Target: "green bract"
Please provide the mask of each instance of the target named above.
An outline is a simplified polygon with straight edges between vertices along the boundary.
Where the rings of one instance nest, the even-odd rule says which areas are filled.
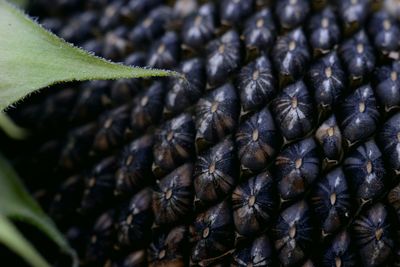
[[[29,18],[16,8],[4,0],[0,0],[0,112],[16,101],[39,89],[56,83],[70,81],[80,81],[98,79],[111,79],[178,75],[180,74],[166,70],[146,69],[126,66],[108,61],[90,54],[83,50],[75,47],[47,31]],[[74,264],[77,265],[75,254],[58,231],[53,223],[44,213],[24,188],[17,175],[4,157],[0,156],[0,241],[35,267],[48,267],[48,263],[22,235],[10,220],[19,220],[34,225],[51,239],[65,252],[71,254],[74,259]],[[0,127],[8,134],[16,138],[23,138],[26,133],[11,122],[5,114],[0,114]]]
[[[56,83],[70,81],[77,81],[101,79],[112,79],[146,77],[159,76],[178,75],[177,73],[165,70],[159,70],[125,66],[121,64],[113,63],[104,59],[94,56],[83,50],[75,47],[47,31],[4,0],[0,0],[0,110],[4,109],[11,104],[32,92],[39,89]]]

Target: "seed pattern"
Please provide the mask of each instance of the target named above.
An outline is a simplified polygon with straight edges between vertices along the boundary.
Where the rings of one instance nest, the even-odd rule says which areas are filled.
[[[273,229],[275,237],[275,247],[277,251],[280,262],[285,266],[292,266],[300,262],[305,259],[306,252],[312,240],[312,230],[308,205],[303,201],[301,201],[292,205],[281,213]]]
[[[273,180],[271,176],[267,171],[252,178],[236,187],[232,194],[233,217],[236,230],[240,235],[249,236],[259,233],[264,230],[266,226],[270,223],[273,213],[274,208],[276,205],[276,199],[274,192]]]
[[[310,59],[310,55],[308,49],[307,40],[301,28],[298,28],[293,30],[285,35],[278,38],[272,52],[273,54],[273,61],[276,68],[280,76],[279,80],[281,85],[287,85],[289,82],[297,80],[302,75],[304,70]]]
[[[309,138],[291,145],[284,150],[278,155],[275,163],[276,167],[276,178],[278,182],[278,191],[281,198],[287,200],[295,198],[302,194],[307,190],[317,177],[319,174],[320,164],[320,160],[317,153],[317,147],[315,141],[311,138]]]
[[[145,188],[133,196],[131,200],[127,204],[127,206],[122,209],[119,215],[117,229],[117,235],[118,245],[122,247],[132,247],[139,246],[143,242],[148,243],[151,231],[151,223],[153,219],[153,215],[151,207],[152,197],[152,192],[150,188]]]
[[[116,182],[114,194],[126,196],[144,187],[153,183],[153,179],[151,169],[151,163],[153,159],[152,151],[153,141],[152,136],[146,135],[134,141],[124,148],[119,161],[119,168],[115,176]]]
[[[174,228],[170,231],[166,233],[160,233],[155,237],[153,241],[150,245],[148,250],[149,266],[153,267],[158,266],[185,266],[186,261],[185,256],[187,248],[187,239],[188,229],[182,226],[179,226]]]
[[[357,242],[360,252],[361,259],[364,266],[378,266],[383,264],[390,256],[392,252],[393,243],[391,232],[391,226],[388,220],[388,215],[386,207],[382,204],[378,203],[369,209],[354,222],[354,229]]]
[[[383,105],[386,112],[389,112],[394,109],[398,109],[400,106],[400,62],[396,61],[390,66],[383,66],[377,69],[375,73],[377,84],[374,92],[379,102]]]
[[[198,158],[195,164],[194,175],[194,187],[197,198],[203,201],[210,202],[216,201],[228,195],[233,189],[237,180],[236,159],[235,155],[236,153],[233,141],[228,138],[223,141],[202,154],[198,156]]]
[[[349,145],[352,145],[357,142],[365,140],[376,130],[379,117],[379,113],[377,109],[376,99],[375,98],[371,87],[367,85],[361,87],[354,91],[354,93],[347,97],[342,104],[341,109],[338,115],[343,136]]]
[[[321,220],[321,226],[323,234],[332,234],[347,223],[350,217],[351,213],[350,192],[347,184],[347,180],[341,168],[336,168],[330,172],[318,182],[318,183],[312,197],[312,202],[315,212]]]
[[[11,140],[3,134],[0,140],[2,151],[10,159],[33,196],[55,221],[77,253],[82,266],[124,267],[141,266],[336,266],[400,266],[398,228],[400,204],[398,179],[400,172],[399,147],[399,24],[396,7],[387,7],[395,1],[341,0],[282,0],[199,0],[36,0],[29,5],[28,13],[54,32],[67,40],[100,56],[130,65],[159,67],[179,71],[185,79],[178,77],[87,82],[53,86],[27,98],[6,111],[16,123],[28,129],[31,134],[25,141]],[[53,255],[54,248],[39,246],[47,251],[52,266],[64,266],[69,260]],[[8,259],[14,256],[1,252]]]
[[[237,31],[231,30],[219,38],[212,41],[207,45],[207,59],[206,70],[208,82],[211,86],[219,85],[225,81],[227,76],[228,76],[238,69],[241,60],[240,47],[240,39]]]
[[[230,133],[235,129],[239,113],[238,102],[238,97],[232,84],[226,84],[212,91],[203,98],[198,101],[196,108],[196,126],[197,130],[196,137],[196,145],[198,150],[202,150],[206,147],[216,143],[226,135]]]
[[[192,209],[193,194],[192,183],[192,176],[193,166],[190,164],[185,164],[174,171],[160,181],[159,180],[157,188],[153,193],[153,211],[155,215],[155,222],[158,224],[171,224],[189,215]]]
[[[258,50],[258,52],[263,51],[269,50],[271,48],[276,37],[276,28],[272,16],[272,12],[268,8],[264,8],[256,13],[247,20],[243,32],[243,36],[246,46],[247,50]]]
[[[304,136],[311,131],[315,118],[311,96],[302,80],[283,89],[283,91],[277,95],[272,104],[272,108],[277,125],[280,129],[283,136],[288,140],[294,140]]]
[[[386,174],[381,152],[374,141],[368,141],[360,146],[348,155],[344,162],[344,169],[352,184],[354,184],[351,186],[357,190],[355,196],[365,201],[379,197],[385,189],[385,178]]]
[[[276,82],[272,73],[272,69],[271,64],[268,58],[264,56],[262,56],[251,62],[247,66],[243,67],[238,75],[240,82],[238,85],[238,89],[240,93],[240,98],[243,112],[248,112],[256,109],[261,107],[266,103],[270,102],[275,94],[275,90]]]
[[[315,55],[325,54],[329,52],[339,43],[340,39],[341,32],[335,16],[334,12],[331,7],[326,7],[321,11],[312,16],[308,25],[308,27],[310,34],[310,44],[313,49]]]
[[[349,72],[349,78],[352,83],[356,85],[363,81],[368,80],[368,75],[372,72],[375,62],[375,57],[373,49],[370,44],[367,36],[365,32],[361,30],[354,36],[343,43],[342,44],[339,51],[341,58],[347,67],[347,71]]]
[[[131,116],[130,120],[132,129],[135,132],[142,132],[146,130],[149,126],[156,123],[160,120],[162,113],[162,103],[164,98],[165,88],[161,83],[155,83],[146,89],[133,100],[133,108],[131,112]]]
[[[352,245],[352,241],[348,232],[344,231],[337,234],[332,241],[328,246],[325,251],[323,257],[323,266],[357,266],[356,256],[354,252],[354,249]]]
[[[310,82],[310,89],[313,91],[314,99],[320,109],[327,109],[332,110],[336,105],[343,94],[345,90],[346,84],[345,72],[343,70],[337,55],[336,52],[332,52],[322,58],[314,63],[310,68],[308,75]]]
[[[194,149],[194,123],[190,115],[186,114],[183,114],[165,123],[163,127],[155,134],[155,143],[153,148],[154,162],[153,171],[157,176],[171,171],[185,161],[191,158],[191,154]]]
[[[241,168],[242,172],[257,173],[265,169],[277,152],[281,142],[280,137],[276,129],[271,115],[267,108],[265,108],[254,115],[242,124],[239,127],[236,134],[236,143],[238,150],[238,156],[241,163]],[[248,152],[252,150],[252,154]]]
[[[232,218],[230,212],[230,206],[228,202],[224,201],[219,204],[214,206],[205,212],[198,215],[194,222],[192,231],[194,235],[195,244],[192,249],[191,260],[195,263],[202,264],[202,261],[206,262],[223,254],[232,248],[234,239]]]
[[[233,254],[233,259],[232,266],[272,266],[273,262],[272,257],[272,246],[267,236],[263,235],[255,239],[250,246],[246,246],[245,248],[236,250],[234,256]]]

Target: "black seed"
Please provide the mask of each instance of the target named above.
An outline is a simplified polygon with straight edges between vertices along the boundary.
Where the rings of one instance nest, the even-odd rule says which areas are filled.
[[[216,13],[216,9],[214,3],[208,3],[203,5],[199,8],[198,12],[192,15],[187,17],[184,22],[182,30],[182,37],[184,45],[190,48],[195,49],[200,49],[209,41],[213,38],[216,30],[216,18],[215,20]]]
[[[115,185],[115,180],[114,175],[117,166],[115,158],[111,157],[108,157],[99,162],[97,165],[95,165],[91,172],[85,179],[85,188],[81,202],[80,208],[80,212],[84,214],[91,214],[96,212],[104,207],[112,204],[113,196],[113,192]]]
[[[188,229],[183,226],[179,226],[172,229],[168,232],[162,232],[155,235],[152,242],[149,247],[148,252],[148,262],[150,267],[165,266],[171,266],[181,267],[186,266],[186,254],[188,242]]]
[[[244,67],[240,71],[238,75],[238,89],[240,93],[241,104],[243,112],[245,113],[256,110],[272,100],[276,92],[276,82],[274,77],[272,73],[272,67],[268,58],[264,56],[261,56]]]
[[[270,223],[273,215],[274,209],[276,206],[276,201],[272,177],[268,172],[264,172],[242,183],[233,191],[232,196],[233,217],[236,229],[239,234],[245,236],[252,236],[265,230]]]
[[[103,48],[103,44],[100,40],[94,39],[89,39],[89,40],[83,43],[82,46],[83,49],[92,53],[96,55],[102,55]]]
[[[232,221],[230,205],[227,201],[224,201],[212,207],[203,213],[199,214],[195,220],[192,230],[195,242],[192,248],[191,259],[194,263],[204,265],[207,261],[222,255],[223,254],[233,247],[234,239],[234,229]]]
[[[352,145],[355,143],[364,141],[375,132],[379,118],[379,113],[377,109],[376,102],[372,89],[368,84],[364,86],[360,87],[356,90],[343,101],[339,110],[338,111],[338,117],[343,135],[344,139],[347,141],[348,145]]]
[[[212,41],[207,45],[207,62],[206,67],[208,82],[213,87],[221,84],[226,81],[228,76],[237,70],[240,65],[241,57],[240,44],[240,40],[239,36],[237,32],[233,30],[226,33],[219,38]]]
[[[400,153],[399,149],[400,139],[400,113],[397,113],[389,119],[383,126],[379,134],[379,142],[381,149],[383,153],[387,159],[387,161],[392,169],[397,173],[395,174],[400,174]]]
[[[315,265],[313,261],[309,260],[305,261],[305,263],[301,266],[304,267],[315,267],[318,265]]]
[[[255,114],[239,126],[239,127],[236,133],[236,143],[238,150],[238,156],[241,163],[241,168],[243,172],[257,173],[267,167],[267,166],[275,156],[279,149],[282,141],[279,133],[275,127],[273,119],[268,109],[264,108],[259,112]]]
[[[190,115],[184,113],[177,117],[165,123],[162,128],[156,131],[155,138],[155,143],[153,149],[154,160],[153,171],[157,176],[164,175],[177,167],[192,157],[194,149],[195,127],[194,123]]]
[[[336,121],[336,118],[333,114],[332,116],[322,123],[322,125],[316,130],[315,137],[321,146],[327,161],[329,162],[338,163],[341,158],[343,153],[342,142],[342,135]]]
[[[400,28],[399,23],[386,11],[382,10],[373,14],[369,22],[369,32],[373,38],[375,47],[384,55],[390,58],[396,59],[400,59],[400,40],[399,42]]]
[[[148,88],[142,91],[142,93],[135,97],[133,101],[130,121],[133,132],[137,133],[144,132],[149,126],[157,124],[160,119],[162,115],[163,104],[165,91],[165,86],[160,82],[155,82]]]
[[[273,266],[273,249],[271,243],[269,239],[266,235],[261,235],[263,236],[258,237],[249,245],[242,248],[236,249],[233,255],[233,260],[231,266],[235,267],[262,266]]]
[[[272,102],[272,110],[275,116],[276,123],[285,139],[288,140],[294,140],[303,137],[311,131],[313,127],[315,119],[315,112],[311,96],[308,91],[303,81],[299,81],[294,84],[290,85],[283,89]]]
[[[106,260],[109,256],[114,242],[114,236],[115,232],[114,229],[115,211],[111,210],[106,212],[99,216],[95,223],[92,231],[88,240],[86,249],[85,262],[93,265],[94,266],[102,266]]]
[[[233,85],[228,83],[212,91],[198,101],[196,108],[196,127],[197,131],[196,136],[196,145],[201,151],[205,147],[216,143],[229,133],[232,133],[236,126],[239,113],[239,100]]]
[[[351,214],[350,192],[347,184],[347,180],[341,168],[340,167],[331,171],[322,178],[317,184],[315,190],[312,195],[312,202],[316,215],[321,223],[322,235],[331,234],[337,231],[341,227],[345,226],[349,219]]]
[[[99,152],[103,152],[108,151],[122,144],[129,124],[129,106],[122,106],[112,110],[101,116],[98,122],[99,128],[97,133],[93,141],[93,149]]]
[[[390,258],[394,246],[394,242],[392,238],[391,228],[386,207],[383,204],[379,203],[373,206],[361,215],[354,223],[354,231],[358,246],[360,255],[363,265],[367,267],[377,266],[381,266]]]
[[[133,66],[137,66],[144,67],[146,64],[146,54],[143,52],[135,52],[129,55],[125,58],[124,63],[127,65]]]
[[[60,18],[52,17],[47,17],[49,18],[44,18],[44,19],[40,21],[40,24],[46,29],[58,35],[59,35],[59,31],[63,28],[63,23],[61,19]]]
[[[310,220],[309,208],[306,202],[300,201],[285,209],[280,215],[273,230],[275,238],[275,247],[277,251],[279,260],[283,266],[293,266],[299,263],[305,259],[307,252],[312,241],[312,228]]]
[[[237,177],[237,172],[236,153],[234,144],[232,140],[229,138],[224,140],[208,150],[199,155],[195,165],[194,176],[194,187],[196,195],[201,201],[209,202],[213,202],[221,199],[228,195],[233,189],[236,183]]]
[[[71,111],[70,109],[70,114],[71,120],[78,123],[82,122],[86,122],[90,120],[94,119],[102,112],[111,106],[111,101],[109,93],[110,89],[107,82],[101,81],[85,83],[79,94],[77,101]]]
[[[276,37],[276,30],[271,11],[267,8],[263,8],[263,9],[256,13],[247,20],[243,32],[243,37],[246,47],[250,51],[255,50],[259,53],[267,51],[272,47]]]
[[[126,256],[122,263],[122,266],[117,266],[120,267],[147,267],[148,265],[147,259],[146,256],[146,251],[144,250],[140,250],[132,252],[127,256]]]
[[[122,247],[126,247],[130,248],[141,247],[149,241],[149,237],[151,233],[151,227],[153,220],[153,215],[151,207],[152,197],[152,190],[149,188],[145,188],[133,196],[131,200],[127,204],[127,206],[122,209],[119,215],[117,230],[117,234],[118,244]]]
[[[293,82],[299,78],[300,78],[307,66],[310,59],[310,55],[308,49],[307,40],[301,28],[298,28],[278,38],[273,49],[273,58],[274,64],[280,76],[280,82],[281,86],[286,86],[289,82]]]
[[[254,4],[254,0],[222,0],[220,6],[220,15],[221,23],[228,26],[240,24],[244,19],[252,13]]]
[[[161,6],[149,12],[151,13],[135,26],[129,35],[129,39],[133,42],[134,45],[140,47],[156,39],[164,33],[166,24],[171,20],[172,14],[172,8],[164,6]]]
[[[310,34],[310,44],[314,51],[314,55],[325,54],[329,52],[339,43],[341,35],[340,29],[337,23],[336,16],[331,7],[326,7],[326,8],[312,16],[308,25],[308,27]]]
[[[131,101],[134,96],[141,90],[138,80],[134,79],[125,79],[123,80],[119,80],[113,83],[113,84],[110,90],[110,97],[114,105],[116,105],[116,106],[125,104]]]
[[[112,257],[112,259],[108,259],[103,267],[147,267],[148,265],[147,259],[146,250],[138,250],[126,255],[117,255],[117,257]]]
[[[166,96],[165,101],[164,113],[169,115],[173,115],[178,114],[196,102],[201,96],[204,90],[206,81],[205,72],[205,68],[204,63],[200,58],[195,58],[182,62],[178,71],[184,75],[186,79],[178,78],[171,78],[169,84],[169,90]]]
[[[198,8],[198,1],[196,0],[176,0],[174,4],[174,15],[180,20],[195,12]],[[179,26],[181,26],[180,23]]]
[[[123,8],[123,4],[124,5],[123,1],[112,1],[114,2],[110,2],[101,9],[101,12],[99,16],[99,20],[98,25],[102,33],[108,32],[109,31],[118,26],[121,20],[120,12]]]
[[[384,66],[377,68],[375,72],[375,76],[377,83],[374,91],[376,96],[379,101],[383,106],[386,112],[392,111],[390,110],[400,108],[400,61],[394,61],[391,66]]]
[[[344,266],[352,267],[353,266],[358,266],[356,260],[356,256],[353,249],[350,235],[347,231],[342,231],[336,235],[325,250],[323,256],[322,263],[324,267],[328,267],[337,266],[337,267]]]
[[[390,191],[387,198],[389,203],[394,209],[396,212],[398,218],[400,218],[400,183],[399,183]]]
[[[349,153],[344,162],[344,169],[353,187],[356,191],[355,195],[358,199],[367,200],[373,200],[380,196],[385,191],[385,177],[386,173],[381,152],[373,140],[366,142],[353,151]]]
[[[167,224],[173,224],[179,221],[187,220],[192,210],[193,196],[192,178],[193,166],[190,164],[185,164],[175,170],[159,181],[157,186],[153,193],[153,197],[152,206],[156,224],[160,225]]]
[[[163,2],[163,0],[148,0],[144,1],[140,0],[131,0],[127,2],[127,8],[129,9],[130,13],[136,17],[140,17],[152,10],[156,8],[157,8],[157,6],[162,4]]]
[[[116,182],[115,194],[120,195],[128,195],[148,185],[153,184],[154,180],[152,176],[151,163],[153,160],[152,148],[153,144],[153,138],[150,136],[143,136],[126,146],[122,151],[119,164],[119,168],[115,176]]]
[[[163,35],[160,39],[153,44],[148,56],[147,63],[150,67],[161,68],[165,68],[163,69],[175,67],[179,61],[180,51],[180,42],[178,37],[175,32],[169,31]]]
[[[91,233],[92,231],[87,229],[87,227],[84,227],[72,226],[64,233],[66,238],[68,242],[74,249],[77,253],[79,257],[83,258],[85,254],[86,247]]]
[[[66,141],[61,151],[60,157],[58,165],[64,170],[70,170],[68,171],[76,170],[83,166],[88,159],[93,140],[97,132],[98,128],[95,123],[91,123],[80,127],[73,130],[67,135]]]
[[[61,153],[64,143],[58,139],[56,139],[47,141],[38,148],[34,153],[34,157],[29,157],[29,163],[25,162],[21,164],[27,164],[25,170],[30,176],[35,177],[32,175],[38,174],[41,176],[48,174],[53,174],[53,172],[57,167],[60,162],[60,157]],[[40,182],[36,179],[32,179],[34,184],[40,186]],[[46,184],[48,179],[43,179]],[[24,181],[25,183],[29,183],[29,181]],[[90,146],[90,141],[88,146]],[[50,176],[49,178],[53,180]],[[32,164],[32,167],[29,165]]]
[[[356,34],[342,43],[339,49],[339,52],[344,64],[347,68],[349,75],[349,79],[352,86],[358,85],[369,80],[369,74],[373,71],[375,64],[375,56],[373,48],[370,44],[367,36],[363,30],[361,30]]]
[[[102,55],[103,56],[108,59],[121,61],[127,55],[132,51],[132,45],[125,37],[127,34],[128,30],[125,26],[121,26],[112,31],[107,33],[104,37]]]
[[[300,26],[307,16],[310,10],[310,5],[308,0],[281,0],[276,2],[276,7],[275,12],[278,16],[281,27],[287,29],[292,29],[298,26]]]
[[[297,197],[307,191],[316,178],[318,177],[320,168],[320,159],[317,150],[317,146],[315,142],[312,138],[309,138],[292,144],[282,151],[278,156],[275,163],[276,167],[276,178],[278,182],[278,189],[280,197],[284,200],[289,200]]]
[[[337,2],[338,10],[338,14],[342,21],[345,34],[349,35],[353,33],[363,26],[368,14],[368,10],[369,0],[341,0]]]
[[[67,121],[69,120],[70,112],[74,105],[77,97],[76,89],[66,88],[58,92],[47,97],[42,105],[41,110],[42,114],[37,123],[40,124],[39,127],[49,130],[49,129],[53,129],[56,131],[68,127]]]
[[[76,211],[79,206],[80,202],[80,198],[82,195],[84,187],[84,181],[81,176],[77,175],[76,176],[72,176],[63,182],[54,197],[49,209],[49,213],[53,219],[57,221],[60,225],[69,224],[73,222],[73,217],[76,216]]]
[[[97,27],[99,14],[95,11],[87,11],[82,13],[77,13],[77,15],[70,17],[67,24],[63,26],[59,33],[62,38],[70,42],[75,43],[79,43],[92,37]]]
[[[308,72],[309,83],[314,96],[314,99],[320,109],[325,110],[323,109],[331,110],[335,107],[345,90],[346,84],[346,80],[345,73],[343,70],[336,52],[333,52],[316,61],[310,68]]]

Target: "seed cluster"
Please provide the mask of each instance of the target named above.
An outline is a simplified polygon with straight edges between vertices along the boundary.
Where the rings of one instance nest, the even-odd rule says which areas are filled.
[[[400,227],[400,23],[378,1],[358,0],[325,1],[321,0],[114,0],[37,0],[30,8],[32,15],[39,16],[43,25],[67,40],[106,58],[139,66],[174,69],[182,73],[186,79],[168,78],[74,83],[45,90],[8,111],[11,117],[21,125],[30,129],[33,134],[27,142],[7,141],[3,146],[31,191],[65,234],[78,253],[82,267],[183,266],[368,266],[400,266],[400,239],[396,234]],[[62,261],[54,266],[65,266]]]

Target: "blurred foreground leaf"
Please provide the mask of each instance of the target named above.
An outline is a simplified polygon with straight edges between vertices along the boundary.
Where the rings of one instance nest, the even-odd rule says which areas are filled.
[[[49,32],[23,14],[22,12],[4,0],[0,0],[0,110],[5,109],[9,105],[38,89],[60,82],[102,79],[111,79],[144,77],[178,75],[177,73],[165,70],[148,69],[142,68],[125,66],[121,64],[113,63],[104,59],[94,56],[83,50],[75,47],[59,38],[55,35]]]
[[[0,111],[0,128],[10,137],[17,140],[22,140],[29,136],[29,132],[27,130],[22,128],[15,124],[13,120],[5,113]]]
[[[1,242],[23,258],[34,267],[45,266],[49,266],[44,259],[40,255],[10,222],[9,220],[18,220],[33,225],[44,233],[66,253],[68,253],[73,257],[74,265],[78,265],[75,253],[69,246],[57,229],[53,223],[41,209],[26,190],[13,169],[3,156],[0,155],[0,242]]]

